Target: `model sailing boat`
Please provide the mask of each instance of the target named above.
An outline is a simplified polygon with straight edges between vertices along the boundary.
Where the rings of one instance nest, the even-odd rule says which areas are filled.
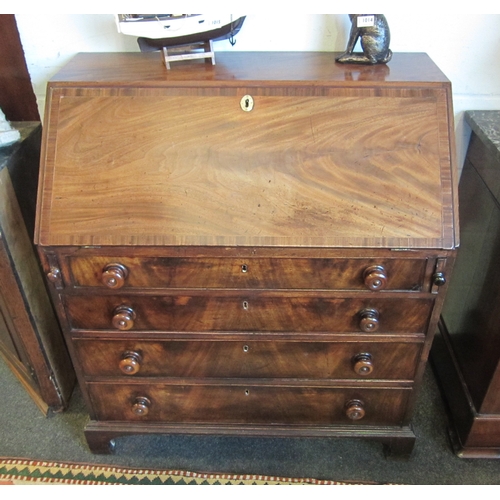
[[[204,14],[116,14],[118,31],[124,34],[138,37],[138,43],[141,51],[154,51],[164,48],[227,39],[234,45],[234,37],[240,30],[245,19],[245,15],[229,14],[218,15]]]

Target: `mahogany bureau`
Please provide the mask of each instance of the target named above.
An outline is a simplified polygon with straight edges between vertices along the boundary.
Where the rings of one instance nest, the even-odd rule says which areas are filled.
[[[362,437],[380,440],[391,455],[409,456],[415,443],[411,417],[457,247],[456,183],[450,82],[425,54],[395,54],[390,64],[368,67],[335,64],[333,53],[234,53],[218,53],[215,67],[202,61],[184,61],[167,70],[157,53],[78,54],[48,85],[36,234],[36,241],[91,418],[84,432],[92,452],[109,453],[117,437],[129,434],[162,433],[280,436]]]

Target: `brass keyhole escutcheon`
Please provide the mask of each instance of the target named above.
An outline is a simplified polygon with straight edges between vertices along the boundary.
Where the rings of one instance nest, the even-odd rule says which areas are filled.
[[[253,98],[249,95],[246,95],[241,98],[240,105],[242,110],[246,112],[251,112],[254,106],[254,102]]]

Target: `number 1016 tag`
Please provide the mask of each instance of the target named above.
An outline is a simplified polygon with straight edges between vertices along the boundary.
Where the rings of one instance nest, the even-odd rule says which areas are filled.
[[[370,27],[374,26],[375,22],[375,17],[374,15],[370,15],[368,16],[359,16],[357,19],[357,27]]]

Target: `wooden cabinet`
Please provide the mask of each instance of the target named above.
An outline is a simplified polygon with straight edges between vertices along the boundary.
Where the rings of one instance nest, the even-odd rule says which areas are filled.
[[[464,458],[500,458],[500,345],[498,341],[498,315],[500,308],[500,275],[497,264],[500,252],[500,111],[470,111],[465,114],[466,120],[473,130],[460,182],[461,247],[458,254],[452,281],[439,326],[439,332],[433,352],[433,364],[450,411],[451,422],[450,431],[455,452]]]
[[[36,190],[40,155],[41,127],[37,122],[20,122],[13,124],[21,133],[21,140],[17,143],[0,149],[0,354],[43,413],[58,412],[66,409],[75,381],[75,376],[58,321],[51,304],[35,249],[32,242],[35,217]]]
[[[200,61],[178,63],[167,71],[155,53],[80,54],[49,83],[36,240],[91,418],[85,432],[92,451],[108,453],[111,440],[132,433],[180,433],[233,435],[363,437],[383,441],[392,455],[410,455],[414,442],[411,415],[442,304],[457,244],[456,189],[450,83],[425,54],[395,54],[389,66],[362,67],[336,64],[332,53],[220,53],[215,67]]]

